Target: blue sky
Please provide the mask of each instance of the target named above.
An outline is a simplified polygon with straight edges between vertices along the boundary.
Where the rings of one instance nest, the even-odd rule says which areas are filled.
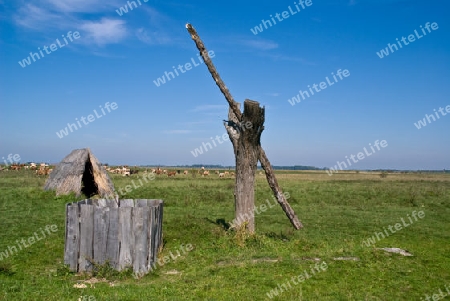
[[[444,116],[446,106],[450,105],[450,26],[448,1],[366,0],[313,0],[302,8],[298,1],[171,1],[136,1],[136,7],[121,15],[116,11],[127,5],[127,1],[66,0],[0,1],[0,157],[18,153],[23,162],[34,161],[58,162],[74,149],[89,147],[102,163],[135,165],[144,164],[176,165],[181,164],[235,164],[230,141],[223,142],[196,157],[191,152],[225,132],[221,119],[227,119],[228,106],[203,63],[158,86],[153,82],[178,66],[197,60],[198,52],[184,25],[190,22],[200,35],[208,50],[214,51],[213,62],[236,101],[243,102],[246,98],[258,101],[266,108],[266,122],[261,141],[272,165],[311,165],[319,167],[331,167],[383,139],[389,145],[351,165],[356,169],[450,169],[450,116]],[[311,87],[332,78],[340,70],[347,70],[350,75],[291,106],[288,100]],[[421,37],[398,48],[382,58],[376,53],[403,38],[416,33]],[[288,16],[255,34],[250,30],[284,10]],[[86,123],[61,138],[57,134],[71,123],[81,122],[83,116]],[[43,50],[46,45],[48,53],[33,61],[29,54]],[[443,107],[438,119],[424,118]],[[427,22],[438,27],[423,35]],[[116,104],[115,110],[106,111],[107,102]],[[417,126],[419,119],[427,126]]]

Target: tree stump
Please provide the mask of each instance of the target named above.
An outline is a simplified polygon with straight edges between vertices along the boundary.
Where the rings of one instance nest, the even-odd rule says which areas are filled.
[[[238,227],[245,223],[247,224],[247,230],[252,233],[255,232],[254,211],[254,192],[255,176],[259,155],[260,139],[264,126],[265,115],[264,108],[260,107],[258,102],[246,99],[244,102],[244,110],[241,121],[239,121],[230,107],[229,112],[229,120],[225,126],[233,146],[235,155],[236,165],[235,205],[235,214]]]

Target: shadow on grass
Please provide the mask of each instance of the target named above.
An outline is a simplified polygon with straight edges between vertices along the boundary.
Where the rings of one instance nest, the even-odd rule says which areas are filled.
[[[208,222],[222,227],[223,229],[227,231],[229,228],[230,230],[230,224],[226,222],[224,218],[217,219],[214,221],[208,218],[205,218]]]
[[[9,263],[0,263],[0,275],[11,276],[13,276],[15,273],[12,268],[12,265]]]

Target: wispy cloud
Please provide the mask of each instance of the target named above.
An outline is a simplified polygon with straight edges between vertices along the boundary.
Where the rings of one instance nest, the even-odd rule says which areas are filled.
[[[168,44],[173,43],[177,40],[173,34],[179,26],[175,20],[168,16],[158,11],[150,6],[145,6],[143,10],[148,16],[148,25],[149,23],[148,29],[144,27],[139,27],[136,31],[136,36],[140,41],[151,45],[164,44]]]
[[[125,26],[125,21],[115,19],[103,18],[99,21],[87,21],[80,25],[80,28],[85,31],[87,36],[83,38],[84,43],[88,43],[91,41],[98,45],[102,45],[112,43],[117,43],[124,39],[127,34],[127,30]]]
[[[172,32],[174,32],[178,25],[176,21],[153,8],[149,4],[143,7],[140,11],[148,16],[148,27],[141,24],[137,27],[135,27],[125,19],[115,18],[114,10],[123,3],[118,1],[109,2],[105,2],[101,0],[38,0],[31,3],[24,2],[12,16],[13,22],[19,27],[34,31],[39,31],[45,35],[54,35],[54,31],[78,30],[83,38],[78,42],[82,44],[101,46],[107,44],[114,44],[119,43],[129,37],[133,37],[138,40],[146,44],[157,45],[174,43],[176,40],[173,36]],[[82,18],[82,14],[94,14],[92,13],[100,14],[104,16],[103,18]]]
[[[96,12],[110,7],[112,8],[111,4],[106,3],[100,0],[45,0],[42,2],[47,2],[56,10],[63,12]]]
[[[136,37],[142,42],[153,45],[154,44],[168,44],[172,42],[172,41],[169,35],[163,32],[157,30],[153,30],[149,31],[143,28],[138,28],[136,31]]]
[[[70,21],[65,15],[55,12],[53,12],[41,6],[37,6],[31,3],[27,3],[20,7],[17,13],[13,15],[13,20],[18,26],[34,30],[45,30],[49,28],[54,28],[54,26],[64,27]]]
[[[316,63],[312,62],[300,57],[296,57],[288,56],[280,54],[276,54],[262,53],[263,54],[259,54],[264,57],[268,57],[276,61],[290,61],[297,62],[301,63],[305,65],[316,65]]]
[[[245,40],[240,40],[240,44],[253,48],[260,50],[269,50],[278,48],[278,44],[275,42],[269,40],[257,39],[247,39]]]
[[[110,3],[106,3],[100,0],[37,0],[39,1],[27,2],[23,1],[19,4],[17,12],[13,15],[12,19],[18,26],[37,31],[53,29],[66,29],[69,27],[73,27],[82,20],[77,15],[77,13],[83,13],[104,12],[112,10],[113,8]]]

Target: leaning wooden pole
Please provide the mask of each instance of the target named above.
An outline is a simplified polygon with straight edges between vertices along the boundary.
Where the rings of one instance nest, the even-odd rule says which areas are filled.
[[[187,29],[195,43],[205,63],[213,78],[220,90],[223,94],[228,102],[230,107],[235,115],[240,122],[242,119],[242,115],[239,109],[237,102],[235,102],[227,87],[225,85],[217,71],[211,60],[207,54],[207,50],[196,31],[191,24],[186,24]]]
[[[229,105],[231,110],[238,121],[242,123],[242,114],[237,103],[233,98],[225,84],[221,78],[208,55],[207,50],[205,46],[194,28],[191,24],[186,24],[186,27],[197,47],[203,59],[215,82],[225,97]],[[297,230],[302,228],[303,226],[296,215],[294,211],[284,196],[280,187],[279,186],[270,163],[261,145],[257,145],[259,149],[258,153],[258,160],[260,161],[261,165],[265,172],[268,183],[273,192],[275,197],[293,226]]]
[[[262,146],[259,146],[259,156],[258,160],[259,160],[263,169],[264,169],[267,181],[274,194],[274,195],[288,218],[291,222],[295,229],[301,229],[303,226],[296,215],[294,211],[290,205],[287,201],[279,186],[276,178],[272,169],[272,167],[268,159]]]

